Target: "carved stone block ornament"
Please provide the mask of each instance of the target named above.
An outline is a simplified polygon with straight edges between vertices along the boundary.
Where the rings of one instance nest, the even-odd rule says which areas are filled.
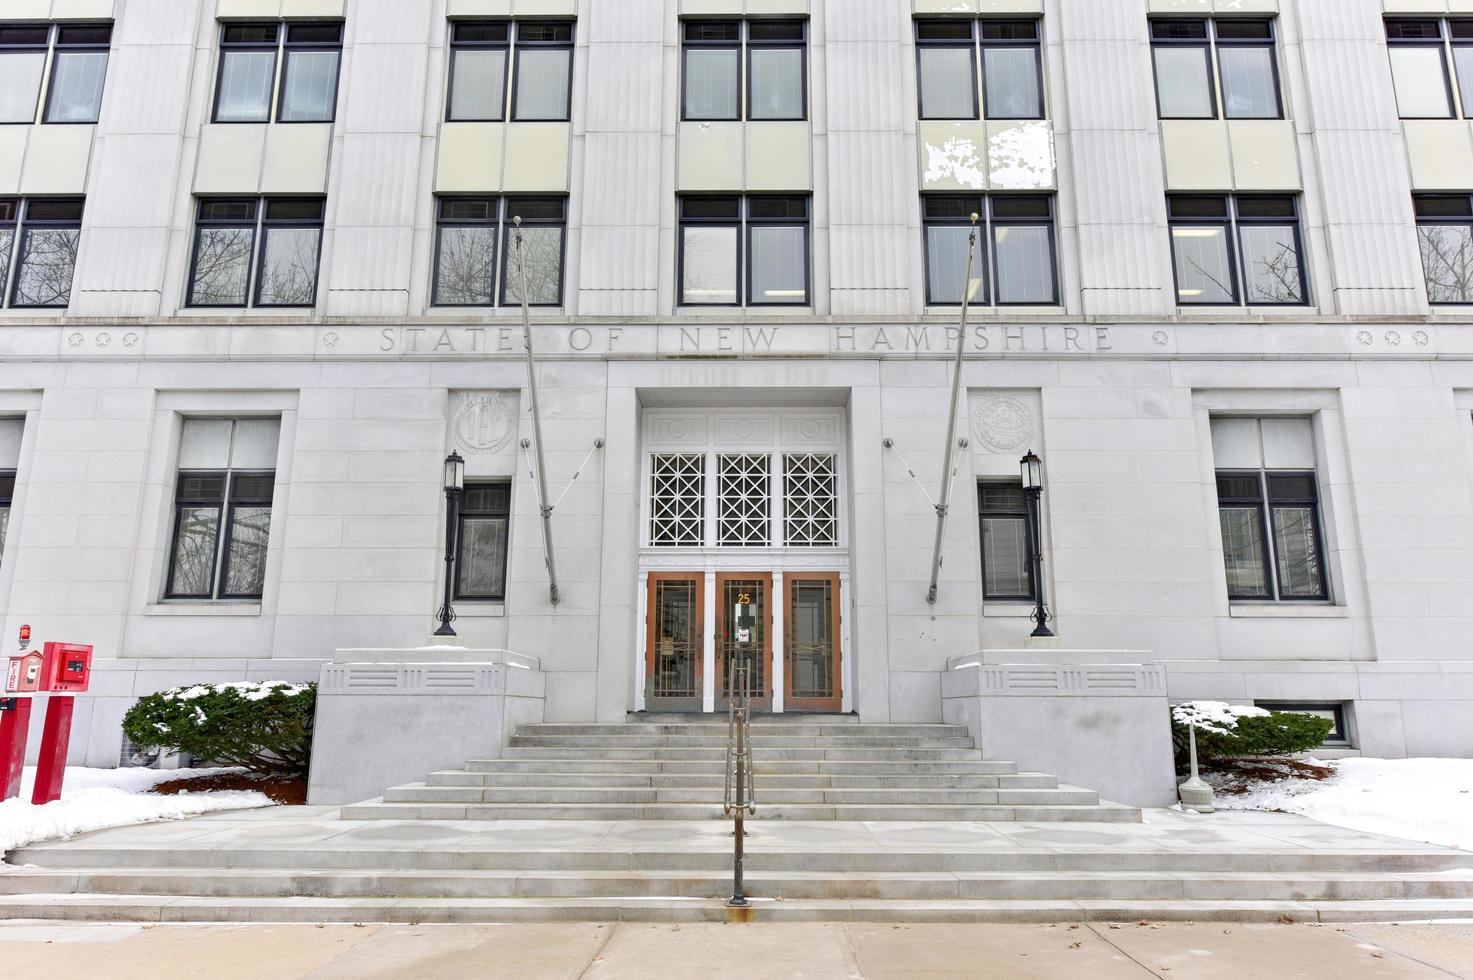
[[[1005,395],[998,395],[985,399],[973,414],[973,430],[978,443],[989,451],[997,453],[1020,453],[1027,450],[1034,440],[1035,422],[1030,408],[1018,398]]]
[[[459,445],[470,454],[490,454],[498,452],[506,447],[514,435],[516,423],[515,415],[511,407],[500,394],[469,395],[457,410],[452,421],[452,430]]]

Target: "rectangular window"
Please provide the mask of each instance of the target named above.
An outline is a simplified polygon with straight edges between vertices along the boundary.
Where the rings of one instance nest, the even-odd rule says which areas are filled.
[[[499,121],[505,118],[506,89],[510,49],[510,24],[503,22],[456,22],[451,25],[450,65],[446,117],[448,121]]]
[[[188,419],[183,424],[176,485],[174,531],[171,539],[165,597],[169,599],[258,599],[262,596],[271,520],[279,424],[277,419]]]
[[[1473,304],[1473,198],[1466,194],[1453,195],[1415,195],[1414,199],[1419,247],[1429,303],[1436,305]]]
[[[23,419],[0,419],[0,555],[3,553],[9,529],[24,423]]]
[[[682,119],[690,121],[797,120],[806,119],[806,20],[755,21],[721,20],[691,20],[682,22]]]
[[[1159,115],[1163,119],[1203,119],[1220,118],[1231,119],[1269,119],[1284,118],[1278,77],[1273,20],[1218,18],[1214,19],[1152,19],[1151,24],[1152,51]]]
[[[199,199],[187,305],[197,307],[311,307],[315,305],[325,203],[322,198],[203,198]]]
[[[979,106],[988,119],[1042,119],[1044,115],[1041,46],[1041,23],[1034,19],[980,20],[916,20],[917,69],[920,119],[979,119]]]
[[[83,202],[81,198],[0,198],[0,284],[11,308],[46,308],[63,309],[69,305],[80,237]]]
[[[922,201],[926,263],[927,305],[960,305],[964,291],[970,291],[970,303],[985,305],[1055,305],[1058,301],[1054,222],[1051,195],[926,195]],[[971,283],[965,283],[972,213],[979,215],[977,248],[973,258]]]
[[[458,527],[454,598],[458,600],[504,600],[511,487],[508,481],[467,483],[462,499]]]
[[[981,482],[978,487],[984,599],[1011,601],[1033,601],[1035,597],[1028,533],[1027,499],[1021,484]]]
[[[342,22],[222,23],[219,45],[221,49],[213,121],[217,123],[310,122],[333,122],[335,115],[343,34]]]
[[[1447,22],[1436,17],[1386,20],[1387,46],[1400,118],[1449,118],[1458,115],[1448,71],[1448,55],[1452,53],[1459,69],[1461,82],[1463,77],[1467,54],[1457,42],[1449,48],[1450,35],[1457,33],[1462,41],[1473,40],[1466,21]],[[1455,28],[1445,32],[1445,25]]]
[[[809,301],[809,197],[752,196],[732,197],[683,197],[679,200],[681,305],[807,305]]]
[[[1303,305],[1309,303],[1296,199],[1292,196],[1257,195],[1172,195],[1167,200],[1178,301],[1179,305]]]
[[[1321,745],[1332,748],[1348,747],[1351,745],[1347,720],[1347,705],[1342,702],[1298,702],[1254,701],[1255,706],[1275,712],[1287,712],[1309,714],[1332,721],[1333,726]]]
[[[521,218],[520,233],[525,251],[529,306],[559,306],[562,302],[566,199],[531,197],[439,197],[432,303],[441,306],[521,305],[521,270],[516,219]],[[502,284],[499,297],[495,293],[497,283]]]
[[[95,123],[98,118],[110,46],[112,24],[0,24],[0,123],[37,123],[38,106],[45,105],[39,121],[47,123]],[[42,83],[50,51],[51,69],[43,97]]]
[[[1325,600],[1330,597],[1324,567],[1312,424],[1308,418],[1214,418],[1211,423],[1214,461],[1229,599],[1273,601]]]
[[[520,121],[566,121],[570,119],[570,98],[573,52],[573,24],[569,22],[517,22],[514,54],[515,70],[512,119]]]

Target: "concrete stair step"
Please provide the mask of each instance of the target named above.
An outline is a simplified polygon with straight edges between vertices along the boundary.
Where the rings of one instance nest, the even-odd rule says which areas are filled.
[[[516,734],[509,741],[510,747],[585,748],[610,749],[637,748],[678,748],[685,749],[718,748],[724,752],[730,739],[723,731],[720,735],[641,735],[607,734],[578,735]],[[826,736],[785,735],[773,736],[754,733],[750,742],[754,753],[774,749],[828,748],[856,749],[861,748],[908,750],[921,749],[971,749],[975,747],[971,736],[917,737],[857,736],[841,738]]]
[[[428,774],[424,783],[432,787],[623,787],[648,786],[664,788],[722,788],[722,774],[692,774],[648,772],[525,772],[489,773],[448,770]],[[761,770],[756,777],[759,790],[832,788],[879,789],[913,788],[918,789],[1051,789],[1057,786],[1056,778],[1044,774],[982,775],[951,774],[892,776],[805,774],[771,774]]]
[[[386,790],[382,800],[387,803],[527,803],[570,804],[635,803],[722,803],[723,787],[719,782],[709,786],[666,788],[646,785],[619,787],[604,785],[590,787],[570,786],[451,787],[408,784]],[[1096,792],[1070,787],[1051,789],[1021,789],[807,788],[780,788],[767,786],[759,779],[757,788],[759,805],[798,804],[972,805],[976,804],[1091,805],[1099,802]]]
[[[877,775],[1017,775],[1016,764],[1005,761],[930,761],[840,760],[810,759],[806,760],[774,759],[764,754],[757,765],[762,774],[820,774],[862,776]],[[570,758],[510,758],[467,761],[465,771],[475,773],[654,773],[708,775],[721,772],[723,757],[714,757],[715,767],[707,760],[635,759],[590,760],[586,754]]]
[[[64,895],[13,895],[0,900],[0,918],[88,921],[178,922],[245,921],[268,922],[399,922],[622,921],[841,921],[940,922],[1027,922],[1217,920],[1274,922],[1286,916],[1298,922],[1342,922],[1473,917],[1473,898],[1387,901],[1069,900],[931,900],[833,899],[780,900],[757,897],[747,909],[729,910],[721,899],[622,896],[602,898],[410,898],[182,897],[80,893]]]
[[[1369,901],[1473,898],[1473,870],[1463,874],[1328,873],[1315,875],[1178,873],[895,873],[755,872],[745,876],[748,895],[781,899],[914,899],[1064,900],[1073,899],[1283,901]],[[130,870],[40,871],[0,875],[0,895],[83,893],[191,897],[473,898],[650,897],[725,898],[731,893],[730,873],[699,871],[388,871],[378,870],[295,873],[289,871],[143,868]]]
[[[725,819],[719,803],[635,802],[564,803],[558,802],[447,803],[405,802],[377,799],[340,808],[341,818],[351,820],[688,820]],[[920,821],[1141,822],[1140,810],[1104,803],[1096,805],[906,804],[824,803],[820,804],[784,803],[763,804],[759,802],[759,815],[770,820],[837,821]]]
[[[814,712],[788,712],[777,714],[754,711],[751,717],[753,725],[779,724],[784,725],[827,726],[837,725],[856,726],[875,723],[861,723],[856,714],[845,714]],[[707,724],[717,721],[724,723],[727,717],[724,712],[712,713],[663,713],[662,712],[628,712],[625,722],[616,724],[670,724],[674,725]]]
[[[843,740],[856,737],[912,738],[925,737],[971,738],[967,726],[936,723],[898,724],[854,723],[842,724],[794,723],[754,719],[751,729],[754,738],[784,737],[833,738]],[[694,736],[727,739],[728,724],[724,714],[719,720],[705,723],[658,723],[630,722],[622,724],[540,723],[519,725],[515,734],[522,736],[596,737],[651,736],[684,738]]]
[[[83,839],[60,846],[41,845],[15,850],[0,880],[37,871],[79,873],[157,869],[206,874],[252,870],[312,874],[351,871],[455,872],[504,871],[536,876],[552,872],[701,872],[729,876],[731,868],[730,837],[722,831],[715,839],[693,835],[691,847],[659,849],[485,845],[474,842],[474,821],[463,824],[472,835],[450,834],[449,839],[465,842],[420,848],[397,842],[390,825],[346,824],[346,831],[319,843],[285,849],[267,844],[186,849],[165,842],[153,846],[89,844]],[[1119,847],[1064,852],[1042,849],[940,850],[930,847],[861,850],[826,846],[819,839],[808,850],[764,849],[761,820],[748,822],[747,874],[772,873],[1014,875],[1041,877],[1098,873],[1125,877],[1158,874],[1198,874],[1222,880],[1237,876],[1378,875],[1456,877],[1473,873],[1466,855],[1446,852],[1356,852],[1304,849],[1274,851],[1123,849]]]
[[[902,762],[925,761],[984,761],[981,752],[974,748],[944,748],[882,747],[834,748],[827,745],[813,747],[754,747],[754,758],[760,765],[770,761],[806,761],[813,760]],[[504,750],[503,758],[512,759],[649,760],[674,761],[719,761],[725,758],[725,747],[693,748],[678,746],[611,747],[601,743],[584,747],[568,746],[536,746],[514,745]]]

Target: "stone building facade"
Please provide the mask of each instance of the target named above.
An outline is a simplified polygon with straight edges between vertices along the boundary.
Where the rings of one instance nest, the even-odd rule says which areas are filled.
[[[150,0],[9,0],[0,11],[0,209],[6,289],[0,314],[0,482],[11,486],[0,578],[5,629],[96,645],[96,695],[79,703],[74,759],[115,764],[119,717],[137,694],[195,680],[312,679],[337,650],[420,647],[435,627],[445,571],[444,458],[453,449],[467,462],[454,626],[462,645],[536,658],[546,675],[546,720],[621,720],[630,711],[716,708],[739,594],[757,606],[767,707],[855,712],[865,721],[940,721],[947,664],[983,651],[988,662],[1163,664],[1170,697],[1298,704],[1336,713],[1342,746],[1382,756],[1473,752],[1473,322],[1473,62],[1466,0]],[[936,602],[926,598],[971,212],[979,215],[952,496]],[[1058,642],[1028,648],[1033,606],[1018,461],[1030,448],[1043,459],[1042,586]],[[529,441],[533,434],[519,302],[529,292],[560,601],[551,603]],[[529,278],[521,280],[514,218],[520,218]]]

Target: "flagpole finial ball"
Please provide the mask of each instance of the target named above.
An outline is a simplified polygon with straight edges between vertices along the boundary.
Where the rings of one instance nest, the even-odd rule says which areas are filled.
[[[971,223],[975,224],[979,221],[980,217],[979,213],[973,211],[970,215],[970,219]]]

